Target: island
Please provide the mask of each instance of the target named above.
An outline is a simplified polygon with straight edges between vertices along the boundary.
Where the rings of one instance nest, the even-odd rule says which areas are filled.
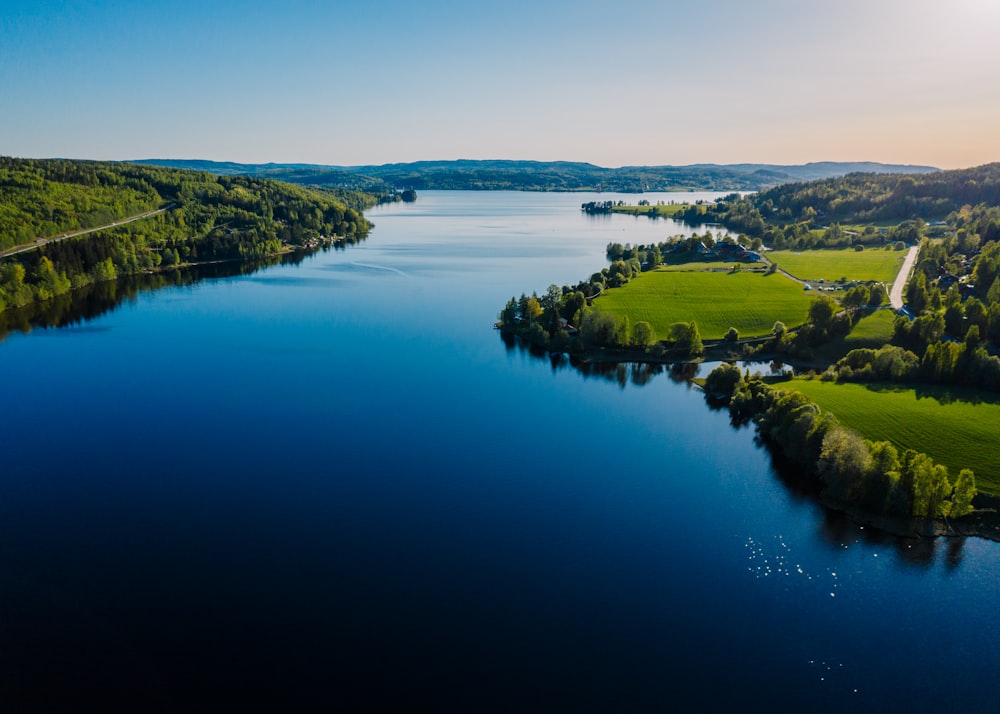
[[[1000,428],[1000,163],[961,170],[912,175],[855,173],[838,178],[792,183],[750,195],[732,194],[717,201],[666,206],[670,216],[692,225],[717,224],[727,230],[672,238],[653,245],[607,245],[608,265],[574,285],[551,285],[545,293],[512,297],[499,313],[498,330],[541,354],[566,355],[577,365],[613,362],[664,364],[716,361],[724,363],[698,382],[710,402],[728,407],[734,424],[752,423],[761,439],[810,480],[822,501],[887,530],[924,535],[974,534],[1000,540],[1000,455],[995,450]],[[648,202],[637,206],[583,204],[582,210],[657,215]],[[772,365],[764,372],[736,366],[740,361]]]

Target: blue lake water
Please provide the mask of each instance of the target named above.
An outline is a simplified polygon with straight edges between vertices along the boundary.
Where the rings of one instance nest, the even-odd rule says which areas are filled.
[[[11,334],[0,345],[0,444],[0,706],[4,711],[305,709],[475,711],[995,711],[1000,657],[1000,544],[979,540],[904,540],[865,530],[820,507],[773,467],[770,455],[685,383],[626,369],[595,377],[506,346],[491,326],[508,297],[580,280],[603,267],[607,242],[649,243],[688,230],[671,221],[621,216],[586,217],[579,204],[616,195],[424,192],[416,203],[384,206],[368,212],[376,226],[365,243],[252,273],[139,294],[114,310],[75,326]],[[652,201],[691,197],[647,194]]]

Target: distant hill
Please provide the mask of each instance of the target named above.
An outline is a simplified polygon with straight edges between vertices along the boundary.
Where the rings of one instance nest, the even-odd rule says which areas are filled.
[[[144,159],[132,163],[201,170],[220,175],[243,175],[272,178],[300,184],[371,191],[414,189],[565,191],[597,190],[623,192],[682,190],[758,191],[793,182],[840,177],[854,172],[923,174],[938,171],[935,167],[858,162],[818,162],[797,166],[758,164],[663,166],[631,166],[608,168],[582,162],[552,162],[497,160],[428,161],[364,166],[337,166],[306,164],[245,164],[196,160]]]
[[[695,164],[690,168],[721,168],[739,172],[763,174],[782,178],[789,177],[795,181],[806,181],[840,177],[852,173],[915,174],[924,174],[939,171],[935,167],[916,165],[883,164],[876,162],[813,162],[802,165],[737,164],[719,166],[711,164]]]

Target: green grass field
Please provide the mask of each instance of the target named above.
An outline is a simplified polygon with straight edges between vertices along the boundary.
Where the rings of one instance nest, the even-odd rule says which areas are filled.
[[[843,340],[848,349],[868,348],[877,349],[891,341],[894,333],[893,327],[896,316],[895,311],[888,309],[881,309],[865,316],[853,327],[851,331]]]
[[[891,285],[901,266],[905,256],[904,252],[878,248],[856,251],[852,249],[791,251],[771,251],[766,254],[767,258],[792,275],[803,280],[824,280],[830,283],[845,277],[848,281],[877,281]]]
[[[614,206],[610,209],[612,213],[618,213],[636,215],[641,215],[656,214],[663,217],[672,217],[688,208],[691,204],[667,204],[663,205],[635,206],[633,205],[623,206]]]
[[[802,324],[806,319],[814,296],[802,290],[800,285],[778,274],[767,276],[755,273],[678,272],[667,270],[656,270],[639,275],[623,287],[611,289],[593,302],[597,309],[628,316],[631,322],[648,321],[660,337],[665,337],[673,323],[696,321],[703,339],[721,339],[731,326],[739,330],[741,337],[768,335],[776,321],[782,321],[789,328]]]
[[[926,453],[936,461],[947,466],[952,479],[963,468],[973,469],[980,492],[1000,497],[1000,449],[995,448],[1000,441],[1000,398],[964,389],[938,387],[902,388],[891,385],[840,384],[816,380],[796,379],[778,386],[798,389],[823,409],[836,415],[840,422],[871,440],[888,440],[901,449],[909,448]]]
[[[697,261],[692,261],[688,262],[673,262],[661,264],[656,270],[663,272],[691,272],[713,270],[721,272],[725,272],[731,270],[734,264],[720,261],[707,262]]]
[[[891,309],[881,309],[865,316],[858,321],[847,336],[835,336],[829,341],[814,348],[814,352],[816,359],[830,363],[835,362],[852,350],[864,348],[877,349],[891,341],[893,334],[893,326],[896,315]]]

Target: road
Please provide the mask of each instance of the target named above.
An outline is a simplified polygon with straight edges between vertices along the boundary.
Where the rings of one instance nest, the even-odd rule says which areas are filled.
[[[903,308],[903,291],[909,277],[914,267],[919,250],[919,245],[910,248],[892,287],[889,296],[891,307],[895,310],[899,310]]]
[[[174,208],[176,204],[170,204],[161,208],[119,220],[106,225],[62,234],[48,238],[40,238],[31,244],[19,246],[0,252],[0,259],[20,253],[36,249],[41,246],[67,239],[122,225],[150,217]]]

